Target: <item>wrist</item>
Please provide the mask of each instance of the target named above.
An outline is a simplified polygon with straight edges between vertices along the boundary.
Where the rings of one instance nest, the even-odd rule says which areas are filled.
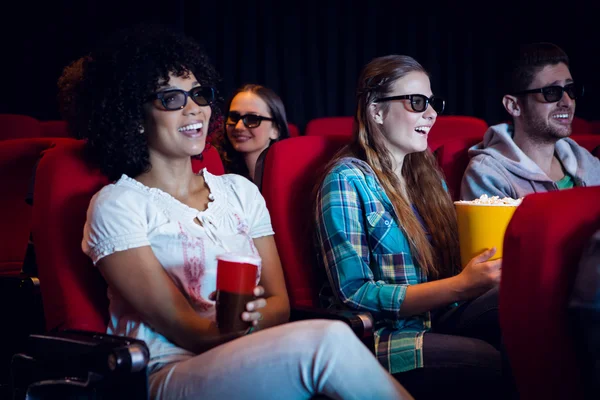
[[[468,292],[468,286],[464,278],[462,273],[449,278],[449,285],[452,296],[455,302],[463,301],[469,299]]]

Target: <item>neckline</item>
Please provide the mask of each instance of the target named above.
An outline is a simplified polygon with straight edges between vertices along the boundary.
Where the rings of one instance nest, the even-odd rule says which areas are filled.
[[[175,204],[184,211],[195,216],[211,211],[215,208],[215,203],[220,196],[215,196],[215,189],[217,185],[214,185],[213,176],[205,167],[196,174],[195,176],[202,175],[204,179],[209,191],[207,207],[205,210],[201,211],[193,207],[191,207],[177,199],[173,196],[160,188],[150,187],[125,174],[122,175],[118,182],[122,182],[134,187],[139,190]]]

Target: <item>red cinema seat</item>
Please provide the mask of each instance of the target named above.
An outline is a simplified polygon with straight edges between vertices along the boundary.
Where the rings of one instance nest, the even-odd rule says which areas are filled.
[[[320,176],[321,170],[338,150],[345,144],[345,140],[319,136],[303,136],[278,142],[270,147],[265,159],[262,183],[262,192],[271,216],[277,246],[288,285],[288,292],[292,306],[318,306],[317,295],[320,285],[314,273],[316,259],[312,230],[312,222],[314,218],[314,205],[311,200],[311,193]]]
[[[352,138],[354,122],[354,117],[350,116],[345,116],[343,117],[329,117],[317,118],[310,121],[308,123],[305,130],[305,136],[342,136],[348,141]]]
[[[288,123],[289,138],[290,137],[296,137],[300,136],[300,131],[297,125],[290,123]]]
[[[50,121],[41,121],[40,123],[41,129],[41,133],[42,137],[47,137],[54,138],[52,137],[61,138],[67,138],[71,136],[69,132],[67,122],[60,120],[52,120]]]
[[[197,173],[201,170],[206,167],[208,171],[215,175],[221,175],[225,173],[223,164],[219,154],[215,147],[208,144],[203,152],[201,157],[192,157],[191,162],[194,173]]]
[[[34,138],[38,138],[42,136],[40,122],[36,119],[26,115],[10,114],[0,114],[0,140],[19,139]]]
[[[578,135],[572,135],[570,138],[574,140],[578,144],[583,147],[588,151],[593,152],[600,144],[600,135],[588,134],[580,134]]]
[[[460,200],[460,191],[462,178],[470,160],[468,156],[468,149],[481,141],[481,138],[474,138],[464,137],[447,141],[434,152],[439,166],[443,171],[449,191],[453,200]]]
[[[593,132],[593,127],[592,123],[582,118],[574,116],[572,122],[572,133],[573,135],[584,134],[589,134]]]
[[[12,275],[17,274],[21,271],[28,243],[31,227],[31,219],[32,207],[25,200],[29,191],[34,167],[42,152],[53,143],[52,139],[39,138],[0,140],[0,184],[2,191],[0,198],[0,218],[3,228],[0,232],[0,275]]]
[[[500,320],[504,341],[521,400],[538,399],[584,399],[583,378],[567,307],[581,255],[590,238],[600,227],[600,187],[585,187],[568,190],[528,195],[517,209],[507,229],[504,240],[501,284],[500,289]]]
[[[482,141],[485,133],[488,128],[487,123],[481,119],[469,116],[448,116],[442,115],[437,117],[436,121],[429,133],[428,142],[429,148],[433,151],[448,141],[457,139],[470,138],[478,139],[478,141]]]

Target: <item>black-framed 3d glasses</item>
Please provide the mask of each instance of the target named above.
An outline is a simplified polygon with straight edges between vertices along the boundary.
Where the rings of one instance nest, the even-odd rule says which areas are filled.
[[[418,94],[411,94],[409,95],[403,95],[386,97],[375,100],[377,103],[381,102],[397,100],[410,100],[410,104],[413,111],[418,112],[424,112],[430,104],[437,114],[442,114],[445,108],[445,100],[441,98],[434,96],[428,97],[424,95]]]
[[[267,121],[273,121],[273,118],[266,117],[255,114],[248,114],[242,115],[236,112],[230,112],[226,121],[226,125],[231,125],[236,126],[240,119],[241,119],[246,128],[250,129],[259,127],[262,121],[266,120]]]
[[[575,83],[571,83],[564,86],[554,85],[536,89],[527,90],[515,93],[512,95],[521,95],[537,93],[542,93],[543,97],[546,102],[551,103],[558,102],[563,97],[563,93],[566,92],[569,97],[573,100],[577,99],[579,97],[583,96],[584,92],[584,86],[580,84]]]
[[[185,91],[180,89],[170,89],[158,92],[151,96],[151,100],[159,99],[163,107],[167,110],[171,111],[183,109],[187,104],[188,97],[192,99],[198,106],[208,106],[215,101],[215,89],[211,87],[199,86],[193,88],[189,91]]]

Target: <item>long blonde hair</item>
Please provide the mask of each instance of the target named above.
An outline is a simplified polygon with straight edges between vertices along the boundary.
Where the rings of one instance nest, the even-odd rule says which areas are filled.
[[[374,59],[362,69],[357,86],[357,110],[355,116],[354,136],[352,143],[338,153],[326,168],[328,172],[341,157],[352,156],[367,162],[374,171],[394,207],[399,225],[404,231],[410,244],[412,254],[429,279],[437,279],[452,276],[458,273],[460,262],[456,216],[453,203],[442,183],[443,176],[434,157],[429,150],[405,156],[401,173],[406,183],[407,200],[398,189],[401,184],[393,169],[393,157],[387,148],[381,125],[376,123],[370,115],[369,108],[376,100],[390,94],[395,82],[411,72],[426,72],[418,62],[409,56],[397,55],[390,55]],[[416,207],[431,235],[431,242],[427,239],[425,230],[413,211],[410,202]],[[385,117],[389,103],[381,103],[381,108]]]

